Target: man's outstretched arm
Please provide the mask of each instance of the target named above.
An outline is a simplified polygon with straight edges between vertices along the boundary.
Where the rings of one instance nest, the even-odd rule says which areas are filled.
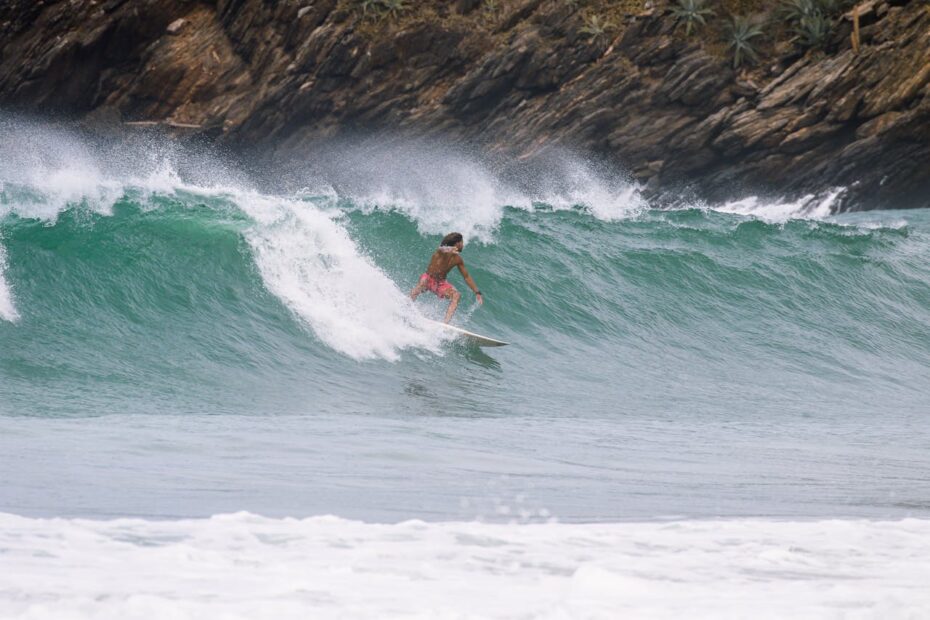
[[[464,260],[463,262],[459,262],[458,267],[466,283],[475,294],[479,304],[483,304],[483,298],[481,293],[473,279],[468,272],[464,264]]]

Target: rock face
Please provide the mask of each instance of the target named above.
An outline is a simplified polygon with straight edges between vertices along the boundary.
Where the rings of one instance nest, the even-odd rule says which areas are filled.
[[[738,74],[712,45],[676,30],[673,18],[660,8],[626,17],[622,29],[592,39],[581,14],[564,0],[511,0],[494,14],[479,0],[423,2],[397,19],[370,20],[348,0],[215,0],[8,0],[0,9],[0,107],[81,117],[115,113],[126,122],[158,122],[208,136],[232,147],[259,149],[273,158],[357,131],[385,131],[451,139],[520,160],[532,160],[560,147],[597,154],[623,166],[653,191],[677,191],[684,186],[714,200],[753,190],[799,195],[846,186],[845,208],[927,205],[930,195],[930,9],[926,0],[869,1],[864,9],[858,53],[848,41],[852,26],[845,21],[824,53],[785,50],[749,73]]]

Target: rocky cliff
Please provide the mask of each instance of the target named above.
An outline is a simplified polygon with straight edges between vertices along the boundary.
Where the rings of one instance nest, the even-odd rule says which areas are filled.
[[[361,131],[439,137],[530,162],[555,149],[567,148],[608,158],[655,191],[688,189],[713,199],[753,190],[802,195],[846,186],[845,208],[927,205],[930,195],[930,6],[926,0],[867,0],[858,9],[857,46],[850,39],[854,21],[840,18],[822,49],[806,51],[770,36],[756,66],[736,70],[713,28],[688,37],[663,2],[536,0],[473,0],[400,2],[396,11],[374,17],[358,0],[9,0],[0,7],[0,108],[140,124],[156,123],[278,158],[299,149]],[[601,10],[607,17],[593,25],[591,19]]]

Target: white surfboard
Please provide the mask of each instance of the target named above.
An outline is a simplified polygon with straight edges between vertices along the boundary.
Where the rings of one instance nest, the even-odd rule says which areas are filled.
[[[508,345],[509,343],[498,340],[468,331],[458,327],[437,321],[430,321],[445,329],[455,333],[458,338],[482,347],[495,347]]]

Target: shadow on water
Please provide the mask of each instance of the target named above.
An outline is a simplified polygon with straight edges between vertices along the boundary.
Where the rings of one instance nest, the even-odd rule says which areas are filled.
[[[445,344],[448,353],[425,365],[417,364],[412,372],[410,367],[404,369],[401,382],[402,398],[385,404],[385,408],[406,414],[448,417],[494,417],[510,410],[499,397],[506,374],[500,362],[481,350],[478,346],[455,342]]]
[[[452,345],[453,350],[462,354],[464,358],[471,362],[484,368],[498,371],[501,370],[501,365],[496,359],[485,353],[483,349],[476,345],[457,342]]]

